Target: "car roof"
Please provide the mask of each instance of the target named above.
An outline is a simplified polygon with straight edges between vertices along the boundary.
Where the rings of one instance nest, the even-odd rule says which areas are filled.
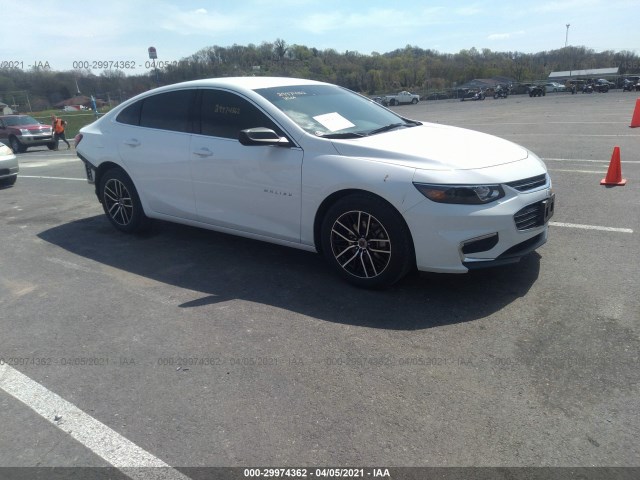
[[[289,77],[233,77],[213,78],[196,80],[183,82],[165,86],[154,90],[154,92],[160,92],[166,90],[172,90],[184,87],[227,87],[239,90],[253,90],[261,88],[302,85],[327,85],[326,83],[305,79]]]

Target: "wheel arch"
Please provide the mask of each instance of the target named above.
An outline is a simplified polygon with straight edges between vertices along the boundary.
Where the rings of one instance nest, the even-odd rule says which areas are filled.
[[[146,231],[150,225],[150,219],[146,214],[145,205],[132,178],[123,166],[111,161],[105,161],[97,168],[95,176],[96,194],[110,222],[119,230],[126,233],[140,233]],[[121,214],[121,219],[126,221],[126,223],[118,222],[112,214],[104,200],[101,189],[102,184],[113,178],[114,180],[125,184],[121,187],[125,189],[129,199],[129,204],[120,203],[122,210],[130,210],[126,219]],[[112,205],[120,202],[113,199]],[[111,175],[107,172],[113,172]],[[120,193],[117,193],[120,199]]]
[[[313,227],[313,234],[315,247],[318,253],[322,255],[322,248],[321,233],[323,221],[329,209],[338,201],[347,196],[355,194],[362,194],[374,197],[385,203],[396,212],[401,221],[404,226],[406,234],[409,236],[409,243],[412,248],[411,254],[412,258],[412,262],[415,266],[415,248],[412,235],[404,217],[393,204],[381,196],[363,189],[352,188],[337,191],[325,198],[318,208],[315,215]]]
[[[102,163],[96,168],[95,179],[95,192],[98,199],[102,204],[102,200],[100,196],[100,185],[102,181],[102,178],[106,172],[112,169],[117,169],[121,170],[125,174],[133,184],[133,181],[127,171],[120,165],[114,162],[108,161]]]

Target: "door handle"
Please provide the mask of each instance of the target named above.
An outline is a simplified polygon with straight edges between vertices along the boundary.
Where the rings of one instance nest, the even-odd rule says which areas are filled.
[[[193,152],[193,154],[199,157],[203,158],[213,156],[213,152],[207,148],[202,148],[198,150]]]
[[[124,140],[124,144],[125,144],[132,147],[136,147],[140,145],[141,143],[137,139],[133,138],[125,141]]]

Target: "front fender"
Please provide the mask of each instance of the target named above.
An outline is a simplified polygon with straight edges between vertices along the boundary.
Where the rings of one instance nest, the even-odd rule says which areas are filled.
[[[306,164],[303,170],[302,183],[301,242],[310,245],[314,245],[314,224],[321,206],[326,199],[340,192],[355,191],[369,192],[382,198],[388,202],[401,213],[413,207],[421,199],[410,194],[413,188],[412,179],[415,173],[415,168],[361,158],[347,157],[336,155],[325,155],[314,158],[312,165]]]

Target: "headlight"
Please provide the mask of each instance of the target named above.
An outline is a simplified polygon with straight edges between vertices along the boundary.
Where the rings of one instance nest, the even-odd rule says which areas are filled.
[[[27,129],[20,129],[21,134],[24,135],[31,135],[30,131]]]
[[[500,185],[442,185],[414,183],[414,186],[426,197],[434,202],[456,204],[468,204],[473,205],[489,203],[501,198],[505,195],[504,191]]]

